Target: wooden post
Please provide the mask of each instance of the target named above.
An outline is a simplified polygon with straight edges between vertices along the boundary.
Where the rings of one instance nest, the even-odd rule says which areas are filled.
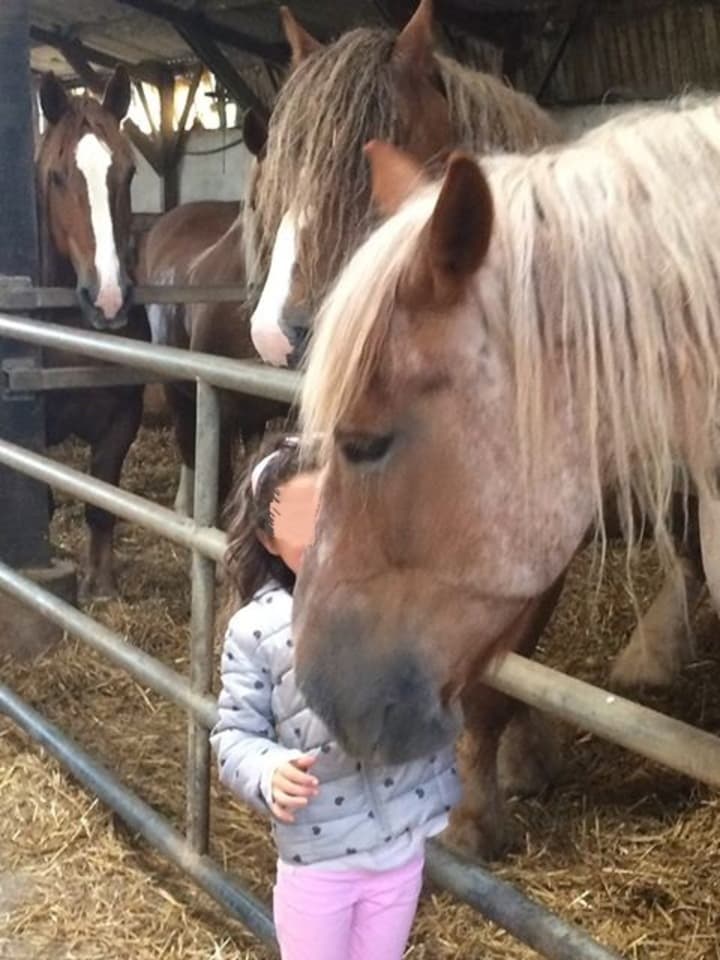
[[[0,275],[27,278],[27,282],[38,282],[38,249],[34,186],[34,144],[32,90],[29,55],[29,27],[28,0],[2,0],[0,7],[0,163]],[[4,468],[0,473],[0,558],[15,566],[46,567],[49,562],[48,524],[48,499],[46,487]],[[0,379],[0,437],[42,451],[45,444],[44,404],[40,394],[10,397],[4,393]],[[0,340],[0,365],[31,363],[38,358],[38,350]]]
[[[160,127],[161,149],[163,176],[163,210],[168,211],[179,204],[179,189],[178,166],[175,155],[174,116],[174,100],[175,84],[174,75],[169,71],[163,71],[160,87],[161,120]]]

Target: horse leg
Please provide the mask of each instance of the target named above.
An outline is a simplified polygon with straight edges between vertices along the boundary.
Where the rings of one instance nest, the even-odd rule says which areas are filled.
[[[715,612],[720,615],[720,499],[713,498],[706,492],[699,496],[699,520],[702,564],[704,569],[707,584]]]
[[[562,765],[559,740],[549,718],[524,704],[516,703],[514,712],[503,733],[498,750],[498,780],[501,793],[505,796],[529,797],[539,795],[557,778]]]
[[[195,428],[196,411],[194,398],[183,389],[172,384],[165,384],[166,399],[172,412],[174,431],[181,459],[180,475],[174,505],[175,511],[188,517],[193,515],[194,488]]]
[[[685,537],[678,552],[678,558],[672,571],[667,574],[660,592],[647,612],[635,629],[628,644],[615,659],[610,676],[611,684],[621,688],[668,686],[691,656],[693,649],[689,618],[702,596],[706,582],[700,538],[698,502],[694,497],[687,502],[680,496],[673,505],[673,524],[676,529],[684,529]]]
[[[140,426],[142,415],[142,389],[123,388],[123,402],[110,421],[109,426],[91,445],[91,457],[90,472],[93,477],[118,486],[124,461]],[[113,563],[113,535],[116,517],[102,509],[88,504],[84,512],[89,530],[88,568],[80,591],[85,598],[104,598],[116,596],[118,592]]]
[[[678,558],[675,569],[666,576],[661,589],[647,612],[637,625],[627,645],[614,660],[610,675],[610,683],[617,688],[660,687],[670,684],[691,654],[692,640],[688,617],[701,597],[704,587],[704,579],[698,576],[695,566],[686,558]]]
[[[462,800],[451,812],[448,828],[442,833],[442,842],[470,855],[474,854],[488,860],[496,858],[503,852],[506,841],[506,827],[504,807],[498,783],[498,748],[502,732],[513,711],[512,701],[504,695],[478,684],[464,696],[465,729],[458,745],[458,768],[463,788]]]
[[[502,789],[519,792],[519,784],[510,782],[510,768],[503,771],[502,784],[499,768],[499,747],[503,733],[517,712],[524,714],[505,750],[507,766],[512,750],[520,751],[514,765],[521,768],[524,758],[537,750],[537,743],[542,743],[543,749],[540,755],[535,757],[535,790],[542,771],[546,777],[555,770],[550,758],[554,756],[548,731],[540,732],[540,728],[531,722],[532,714],[514,700],[478,682],[463,692],[465,731],[459,745],[458,760],[463,786],[463,796],[459,805],[451,813],[449,826],[443,835],[443,841],[449,845],[488,859],[498,856],[505,846],[507,831]],[[531,605],[502,647],[531,656],[558,601],[564,580],[564,573],[551,588]]]

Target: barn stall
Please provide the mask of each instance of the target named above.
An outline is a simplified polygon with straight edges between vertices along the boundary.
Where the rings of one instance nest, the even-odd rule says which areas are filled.
[[[492,871],[620,955],[632,957],[717,957],[718,802],[713,790],[573,729],[564,728],[563,770],[554,791],[540,798],[513,801],[514,839],[508,858]],[[18,956],[265,956],[241,926],[152,853],[112,814],[8,722],[3,728],[3,840],[0,897],[6,944]],[[438,4],[443,39],[459,57],[507,72],[522,87],[562,107],[570,123],[582,126],[610,112],[588,107],[604,97],[631,101],[667,95],[691,83],[710,88],[718,83],[713,71],[714,8],[640,4],[607,5],[600,15],[583,4]],[[5,661],[2,681],[62,729],[182,831],[184,818],[186,720],[182,712],[75,640],[69,639],[36,662]],[[199,71],[187,39],[209,33],[217,20],[235,23],[245,45],[227,50],[227,58],[260,98],[273,96],[271,78],[284,53],[268,53],[269,44],[282,46],[272,3],[221,9],[174,13],[171,4],[130,4],[149,8],[125,30],[119,3],[85,5],[105,14],[94,21],[82,13],[61,28],[31,3],[32,36],[37,43],[55,30],[75,57],[81,45],[86,66],[66,60],[65,77],[89,84],[93,74],[122,58],[145,73],[148,60],[119,36],[162,36],[176,47],[154,47],[177,70]],[[119,530],[123,600],[93,605],[87,612],[180,674],[188,671],[190,585],[187,551],[134,524]],[[590,556],[581,557],[539,657],[568,675],[606,686],[609,663],[631,629],[634,613],[624,582],[623,556],[612,557],[601,594],[593,598]],[[432,958],[476,955],[525,957],[536,954],[430,883],[408,955]],[[269,898],[274,858],[265,825],[216,789],[213,779],[211,852],[262,900]],[[642,698],[649,706],[700,729],[716,733],[720,724],[716,622],[706,604],[693,616],[697,645],[693,661],[668,694]],[[146,428],[133,448],[122,486],[167,507],[171,505],[178,464],[168,431]],[[30,531],[41,530],[42,497],[25,482],[21,493],[3,486],[4,503],[22,503],[22,512],[6,506],[2,515],[19,521],[14,547],[9,522],[4,558],[15,566],[47,566],[43,533],[38,533],[38,556],[12,556],[13,549],[29,550]],[[325,4],[307,4],[295,11],[316,35],[327,39],[356,23],[403,22],[407,12],[400,4],[342,6],[350,21],[337,22]],[[62,496],[50,530],[55,556],[75,565],[81,562],[82,506]],[[17,431],[2,437],[38,447],[38,403],[16,392],[11,422]],[[155,174],[164,206],[184,199],[182,175],[168,165]],[[637,559],[636,579],[646,603],[659,583],[651,552]],[[53,455],[66,465],[82,469],[84,453],[79,445],[67,444]],[[32,267],[8,261],[2,272],[33,276]],[[32,66],[48,66],[46,46],[34,49]],[[244,106],[240,85],[230,92]]]

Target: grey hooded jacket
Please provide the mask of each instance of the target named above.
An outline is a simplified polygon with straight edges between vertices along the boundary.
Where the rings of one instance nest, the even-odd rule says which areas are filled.
[[[218,758],[220,781],[256,808],[267,814],[272,772],[281,763],[305,753],[316,753],[318,758],[310,771],[320,780],[320,794],[295,813],[295,822],[287,825],[273,819],[273,829],[281,860],[301,864],[342,859],[381,848],[409,832],[429,834],[439,831],[461,792],[452,747],[404,765],[367,766],[343,752],[322,722],[306,704],[295,682],[291,633],[292,596],[272,582],[230,619],[222,656],[222,688],[219,698],[219,719],[210,737]]]

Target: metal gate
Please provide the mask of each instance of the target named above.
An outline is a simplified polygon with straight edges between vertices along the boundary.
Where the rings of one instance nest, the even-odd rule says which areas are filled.
[[[207,856],[208,844],[211,758],[207,732],[215,722],[216,706],[210,694],[213,666],[215,565],[224,554],[225,535],[216,528],[219,433],[218,388],[291,402],[298,396],[299,374],[258,364],[145,344],[125,338],[83,331],[0,313],[0,337],[40,347],[60,348],[124,367],[88,367],[51,370],[26,366],[3,371],[6,391],[37,391],[125,382],[152,382],[157,379],[194,380],[197,385],[196,477],[193,519],[184,518],[169,509],[95,479],[6,440],[0,440],[0,463],[150,530],[192,551],[191,649],[189,677],[185,677],[129,643],[126,639],[37,585],[8,566],[0,562],[0,588],[102,654],[145,685],[184,708],[188,715],[187,811],[184,835],[5,685],[0,684],[0,710],[51,753],[134,830],[179,867],[265,943],[276,946],[272,920],[265,906]],[[515,654],[510,654],[484,678],[490,685],[526,703],[714,787],[720,787],[720,739],[661,714]],[[491,873],[432,842],[428,846],[427,873],[435,881],[549,960],[618,960],[618,956]],[[138,291],[145,302],[177,302],[237,298],[237,289],[177,290],[158,288]],[[18,291],[11,303],[2,298],[7,310],[74,304],[73,291]]]

